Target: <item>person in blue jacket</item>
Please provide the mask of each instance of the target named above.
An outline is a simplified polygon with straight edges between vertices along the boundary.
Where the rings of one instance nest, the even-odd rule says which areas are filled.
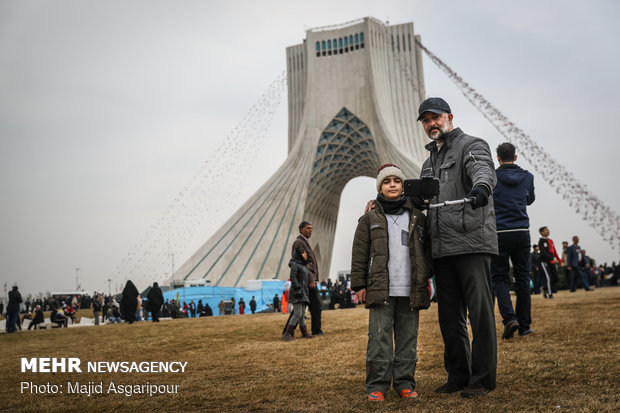
[[[534,331],[530,328],[531,320],[530,273],[530,244],[529,219],[526,208],[535,201],[534,178],[532,174],[515,164],[517,157],[515,153],[515,147],[509,143],[502,143],[497,148],[497,158],[500,165],[496,170],[497,183],[493,191],[499,254],[491,259],[491,268],[493,291],[498,303],[499,310],[503,320],[504,328],[502,339],[512,338],[517,329],[520,335],[527,335]],[[516,287],[516,312],[513,307],[510,295],[509,260],[512,262]]]

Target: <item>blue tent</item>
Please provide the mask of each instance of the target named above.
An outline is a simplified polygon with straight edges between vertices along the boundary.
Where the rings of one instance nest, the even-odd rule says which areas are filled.
[[[251,313],[249,303],[253,296],[257,304],[257,313],[268,308],[268,304],[272,304],[275,293],[280,299],[284,290],[284,285],[285,281],[277,280],[260,280],[252,283],[251,288],[224,287],[201,286],[187,287],[168,291],[163,293],[164,299],[177,299],[177,293],[181,308],[184,301],[189,305],[192,299],[197,306],[199,300],[202,300],[203,305],[209,304],[213,312],[214,316],[219,314],[218,304],[223,300],[229,300],[234,297],[235,303],[235,314],[239,313],[238,303],[241,297],[246,302],[246,308],[245,313]]]

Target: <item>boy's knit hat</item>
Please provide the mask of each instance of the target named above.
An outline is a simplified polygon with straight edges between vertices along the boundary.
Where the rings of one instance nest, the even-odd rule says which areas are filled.
[[[384,164],[378,169],[376,181],[377,192],[381,192],[381,186],[384,179],[390,176],[394,176],[399,177],[403,182],[405,179],[404,175],[399,167],[393,164]]]

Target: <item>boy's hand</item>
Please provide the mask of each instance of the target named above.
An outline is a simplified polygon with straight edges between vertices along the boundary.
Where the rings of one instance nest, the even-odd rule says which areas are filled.
[[[366,290],[365,288],[360,290],[355,293],[360,303],[365,303],[366,301]]]

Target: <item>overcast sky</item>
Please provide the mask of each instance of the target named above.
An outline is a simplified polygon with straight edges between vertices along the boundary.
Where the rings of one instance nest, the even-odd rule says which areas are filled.
[[[114,272],[141,241],[207,161],[221,170],[236,169],[235,182],[224,182],[212,201],[224,209],[214,214],[206,205],[210,230],[214,230],[274,172],[286,157],[287,124],[285,95],[267,134],[259,142],[262,148],[247,165],[217,165],[216,152],[272,82],[285,70],[285,47],[301,43],[308,28],[341,23],[368,16],[393,24],[413,21],[422,42],[574,174],[615,211],[620,211],[618,160],[620,139],[613,124],[620,113],[620,57],[615,44],[619,38],[620,3],[613,1],[375,1],[130,1],[4,1],[0,2],[0,165],[2,234],[0,252],[2,286],[18,283],[22,292],[31,293],[75,289],[77,267],[80,285],[87,290],[108,290],[107,278],[112,278],[112,290],[125,281]],[[617,260],[619,255],[536,175],[537,202],[529,209],[532,229],[548,225],[557,244],[577,233],[589,254],[601,262]],[[461,94],[454,84],[425,57],[423,61],[427,95],[444,97],[452,106],[455,124],[468,133],[485,138],[493,150],[504,139]],[[359,178],[350,182],[343,192],[331,275],[349,267],[352,234],[366,200],[375,197],[373,179]],[[210,236],[206,229],[179,251],[174,251],[177,267]],[[171,270],[167,266],[152,278],[162,278]],[[526,160],[518,159],[521,166],[532,169]],[[146,287],[147,281],[138,280],[138,289]]]

